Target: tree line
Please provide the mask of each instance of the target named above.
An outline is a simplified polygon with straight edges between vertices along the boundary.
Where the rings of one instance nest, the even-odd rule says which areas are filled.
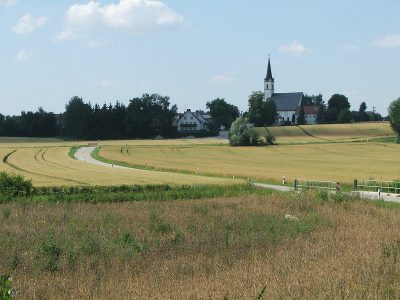
[[[74,139],[107,139],[148,138],[157,136],[170,137],[178,136],[173,124],[177,114],[177,106],[171,104],[169,97],[156,94],[143,94],[142,96],[131,99],[127,106],[117,101],[115,104],[94,105],[84,102],[82,98],[74,97],[66,104],[64,113],[57,115],[51,112],[47,112],[40,108],[35,112],[24,112],[17,116],[4,116],[0,113],[0,136],[45,137],[66,137]],[[277,117],[276,104],[272,101],[264,101],[264,92],[256,91],[249,96],[248,103],[248,110],[244,113],[239,111],[238,107],[228,103],[221,97],[205,103],[213,121],[208,125],[209,134],[217,133],[220,128],[229,129],[233,121],[241,115],[247,118],[248,122],[257,127],[270,126],[276,123]],[[336,93],[325,103],[323,96],[319,95],[305,95],[300,110],[297,125],[305,124],[304,106],[312,105],[318,107],[317,123],[342,123],[383,120],[382,116],[376,113],[367,112],[366,102],[362,102],[358,111],[351,111],[348,97]]]

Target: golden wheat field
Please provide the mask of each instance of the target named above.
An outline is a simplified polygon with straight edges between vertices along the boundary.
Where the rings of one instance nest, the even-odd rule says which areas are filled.
[[[255,128],[256,133],[260,136],[272,135],[277,138],[277,143],[281,144],[304,143],[319,143],[334,142],[357,141],[365,141],[368,139],[384,138],[394,136],[394,134],[388,122],[369,122],[367,123],[341,124],[326,124],[293,126],[283,127],[277,127]]]
[[[15,144],[13,148],[0,148],[0,156],[2,159],[0,163],[0,171],[19,174],[31,180],[34,185],[39,186],[58,186],[81,185],[120,185],[124,184],[128,185],[139,184],[170,184],[174,185],[183,184],[233,184],[232,180],[205,177],[153,171],[147,171],[135,169],[128,170],[98,166],[72,159],[67,155],[71,147],[64,147],[58,146],[38,148],[34,147],[24,148]]]
[[[314,195],[285,194],[287,195],[253,196],[196,200],[134,202],[102,204],[76,203],[40,203],[14,202],[0,204],[1,213],[0,218],[0,270],[13,276],[13,286],[19,290],[17,299],[254,299],[283,299],[397,299],[400,295],[400,277],[399,208],[386,208],[358,200],[351,200],[340,203],[319,201]]]
[[[247,147],[213,146],[159,146],[155,147],[147,146],[103,146],[98,155],[107,159],[142,166],[146,165],[160,169],[194,172],[198,168],[201,173],[223,176],[249,178],[259,180],[266,180],[279,181],[283,175],[290,181],[296,179],[308,179],[338,181],[350,184],[356,178],[362,179],[393,180],[400,178],[400,145],[385,143],[330,143],[326,144],[284,145],[261,147]]]
[[[385,138],[393,135],[388,122],[372,123],[326,125],[315,125],[284,127],[255,128],[260,134],[271,133],[276,136],[280,144],[266,147],[229,147],[226,140],[215,138],[192,139],[95,141],[101,148],[99,156],[106,160],[142,168],[148,167],[151,171],[136,169],[129,170],[113,169],[87,164],[74,160],[67,155],[71,147],[88,145],[89,141],[65,141],[57,139],[23,138],[0,138],[0,170],[21,174],[33,181],[34,185],[42,186],[57,185],[87,185],[152,184],[162,183],[169,184],[212,184],[231,183],[233,181],[207,177],[207,175],[270,181],[279,181],[284,175],[290,183],[295,179],[308,179],[338,181],[350,184],[355,178],[364,179],[395,180],[400,178],[399,155],[400,146],[389,143],[374,142],[374,139]],[[197,172],[205,176],[192,176]]]

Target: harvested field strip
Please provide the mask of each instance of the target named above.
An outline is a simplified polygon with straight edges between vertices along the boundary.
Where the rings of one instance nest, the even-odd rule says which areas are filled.
[[[320,139],[325,141],[332,142],[332,140],[326,138],[315,136],[306,130],[304,127],[300,126],[299,125],[299,129],[305,133],[307,135],[314,138]]]
[[[0,171],[14,172],[22,175],[32,180],[33,184],[37,186],[89,185],[100,185],[104,186],[125,184],[129,185],[140,184],[168,184],[173,185],[196,184],[211,184],[228,185],[241,183],[241,181],[234,181],[230,180],[197,176],[189,176],[181,174],[139,170],[135,169],[128,170],[98,166],[73,159],[67,154],[71,151],[69,147],[48,147],[44,148],[29,148],[9,149],[1,150],[0,152],[3,156],[3,162],[0,166]]]
[[[68,178],[51,175],[49,175],[28,170],[20,167],[10,162],[9,163],[9,158],[13,155],[17,153],[17,150],[14,150],[14,151],[10,153],[5,157],[4,156],[3,162],[8,165],[15,169],[29,174],[36,175],[44,177],[54,179],[52,178],[63,180],[61,181],[71,182],[77,184],[83,184],[83,185],[87,184],[87,183]]]

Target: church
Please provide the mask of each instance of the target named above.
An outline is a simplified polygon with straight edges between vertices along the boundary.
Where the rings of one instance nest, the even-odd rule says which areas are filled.
[[[272,73],[270,59],[268,59],[268,65],[266,77],[264,79],[264,101],[274,101],[276,105],[278,117],[277,120],[277,125],[288,124],[296,124],[299,115],[300,109],[303,99],[304,94],[302,92],[286,93],[275,93],[275,82]],[[307,111],[305,116],[307,123],[315,123],[316,117],[316,112],[311,111]]]

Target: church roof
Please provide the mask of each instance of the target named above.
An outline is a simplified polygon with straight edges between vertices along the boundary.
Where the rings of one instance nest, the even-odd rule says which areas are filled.
[[[303,93],[302,92],[298,92],[296,93],[274,93],[271,98],[275,103],[277,108],[277,111],[296,111],[297,107],[301,105],[301,102],[303,97]]]
[[[268,59],[268,63],[267,74],[265,80],[266,81],[274,81],[274,77],[273,79],[272,74],[271,68],[270,59]]]

